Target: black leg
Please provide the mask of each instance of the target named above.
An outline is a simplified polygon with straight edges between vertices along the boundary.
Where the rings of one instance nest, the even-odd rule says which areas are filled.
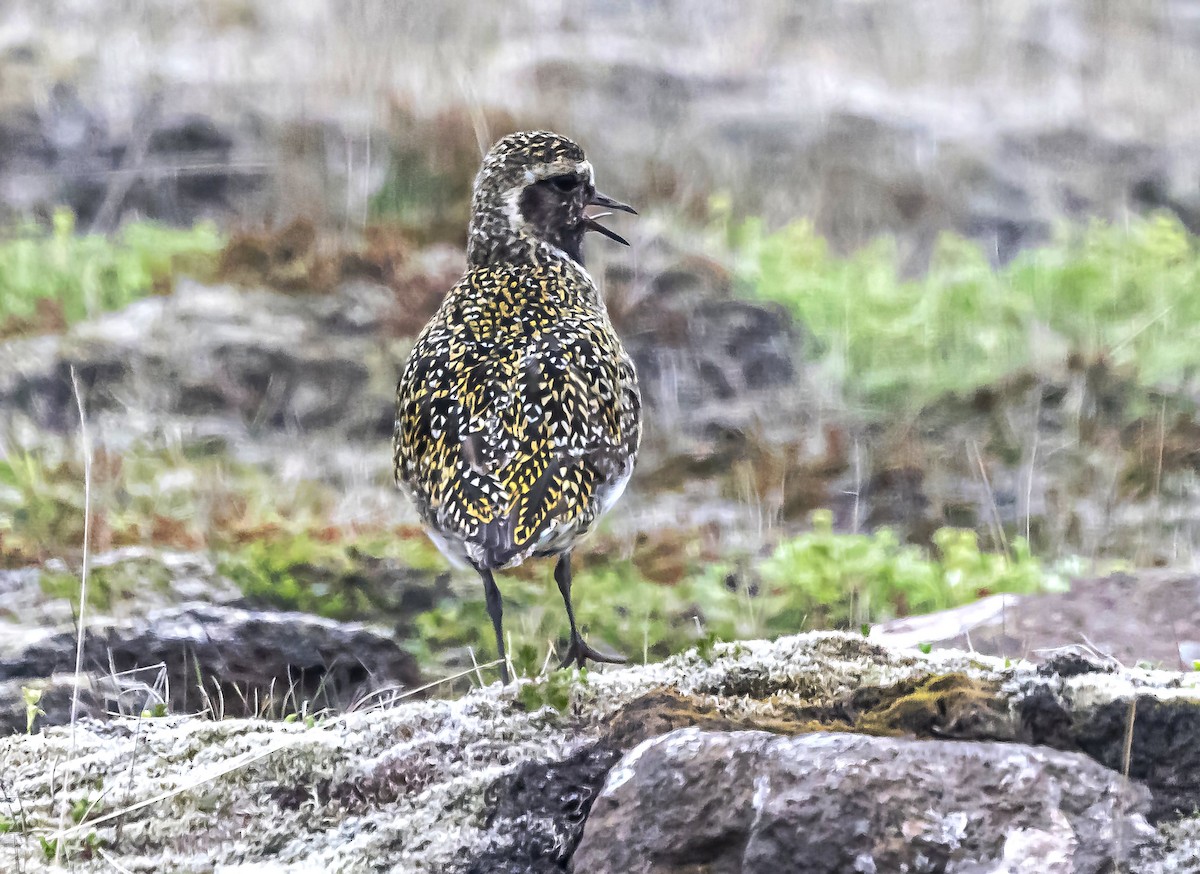
[[[619,655],[604,655],[589,646],[578,633],[576,621],[571,600],[571,577],[570,552],[561,555],[555,567],[554,576],[564,600],[570,626],[570,643],[567,654],[559,667],[564,668],[573,663],[578,667],[584,667],[587,660],[615,664],[625,663],[626,659]]]
[[[502,618],[503,610],[501,593],[494,580],[491,570],[484,568],[477,568],[484,585],[487,610],[493,624],[500,663],[500,671],[503,684],[511,682],[507,666],[506,652],[502,628]]]
[[[570,634],[572,642],[578,635],[576,621],[571,600],[571,587],[572,581],[570,560],[572,555],[568,552],[562,554],[557,561],[554,572],[554,577],[564,601],[570,625]]]

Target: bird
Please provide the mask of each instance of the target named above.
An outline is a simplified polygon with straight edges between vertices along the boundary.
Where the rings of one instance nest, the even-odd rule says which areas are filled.
[[[560,668],[592,662],[624,663],[625,657],[597,652],[580,635],[571,598],[573,549],[622,495],[634,469],[642,431],[642,406],[635,367],[613,327],[596,283],[584,265],[583,241],[590,231],[628,247],[628,241],[598,222],[612,212],[589,214],[591,206],[637,215],[632,207],[596,191],[594,168],[576,141],[541,129],[514,133],[499,139],[485,155],[473,185],[465,271],[418,336],[398,380],[393,444],[394,477],[399,488],[411,499],[431,540],[453,565],[473,568],[482,581],[487,609],[495,634],[502,683],[510,683],[502,625],[503,603],[494,573],[533,558],[557,558],[553,573],[568,615],[570,642]]]

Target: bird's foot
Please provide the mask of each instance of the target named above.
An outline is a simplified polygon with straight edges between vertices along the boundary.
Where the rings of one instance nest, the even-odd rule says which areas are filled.
[[[611,664],[623,664],[627,663],[627,658],[618,654],[603,654],[592,647],[577,634],[573,636],[566,656],[559,665],[560,670],[574,663],[575,667],[584,668],[587,661]]]

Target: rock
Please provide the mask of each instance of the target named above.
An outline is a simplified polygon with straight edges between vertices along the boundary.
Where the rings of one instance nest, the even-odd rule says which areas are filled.
[[[131,126],[118,134],[97,107],[89,106],[74,87],[61,83],[53,87],[50,99],[36,108],[12,107],[0,115],[0,191],[4,191],[6,206],[20,214],[45,213],[61,205],[71,208],[83,228],[106,231],[116,228],[126,214],[187,226],[202,218],[226,217],[235,214],[238,201],[265,181],[266,169],[242,160],[251,143],[235,149],[235,140],[250,139],[228,125],[196,111],[165,111],[160,97],[150,97]]]
[[[89,618],[95,620],[99,612],[109,619],[126,620],[156,610],[201,600],[221,606],[240,599],[243,593],[228,579],[219,573],[211,557],[205,554],[132,546],[105,551],[91,556]],[[72,626],[77,614],[79,579],[78,570],[55,558],[40,567],[34,566],[0,571],[0,619],[19,629],[46,629]]]
[[[1200,626],[1200,576],[1189,572],[1164,569],[1114,573],[1106,577],[1074,579],[1068,591],[1026,596],[996,595],[953,610],[893,620],[872,628],[872,639],[899,646],[915,646],[920,643],[953,647],[968,644],[979,653],[1054,662],[1055,672],[1063,676],[1073,669],[1062,661],[1076,661],[1080,655],[1110,666],[1114,663],[1150,663],[1173,669],[1190,669],[1200,645],[1193,630]],[[1083,651],[1063,648],[1086,647]]]
[[[218,716],[252,716],[260,713],[313,712],[326,708],[343,710],[381,689],[412,689],[422,680],[415,659],[389,635],[358,623],[343,623],[299,613],[252,611],[223,606],[193,605],[153,611],[133,621],[89,623],[84,641],[82,682],[88,687],[82,714],[98,719],[110,714],[137,714],[163,704],[171,713],[211,711]],[[18,635],[0,644],[0,733],[25,730],[25,718],[19,686],[45,689],[48,703],[45,723],[67,722],[70,692],[69,678],[75,664],[76,632],[51,630]]]
[[[520,687],[492,685],[458,699],[379,704],[312,723],[180,716],[92,721],[0,738],[4,796],[21,798],[20,822],[0,846],[0,857],[12,870],[32,869],[44,855],[39,837],[55,836],[61,803],[103,796],[105,801],[59,838],[76,871],[111,870],[111,860],[131,871],[291,872],[388,869],[413,874],[591,871],[607,813],[592,799],[613,797],[648,764],[679,752],[681,736],[709,758],[679,762],[679,771],[710,790],[645,813],[644,826],[701,811],[694,834],[723,819],[730,830],[708,842],[709,853],[737,854],[739,828],[756,836],[745,847],[767,855],[805,836],[793,828],[759,829],[742,813],[760,794],[764,821],[784,823],[808,803],[824,805],[806,828],[828,839],[813,851],[854,863],[868,836],[882,834],[876,871],[923,851],[930,865],[909,870],[1052,871],[1054,855],[1070,853],[1081,871],[1096,870],[1107,854],[1142,874],[1184,870],[1197,845],[1189,816],[1165,811],[1152,832],[1140,822],[1162,793],[1200,790],[1197,731],[1171,733],[1152,708],[1137,704],[1131,773],[1147,774],[1125,788],[1119,772],[1081,754],[1034,747],[1057,724],[1060,743],[1096,742],[1100,760],[1123,741],[1126,723],[1109,717],[1138,698],[1195,714],[1200,681],[1194,674],[1125,669],[1063,677],[1040,675],[1034,665],[957,652],[918,655],[877,646],[859,635],[812,634],[717,646],[706,660],[694,652],[656,664],[590,672],[585,683],[562,674],[519,683],[568,682],[568,706],[526,711]],[[1175,737],[1149,768],[1151,741]],[[973,869],[954,866],[971,852],[991,862]],[[609,832],[613,857],[622,852],[618,836]],[[895,808],[877,803],[885,791],[897,800]],[[924,793],[940,786],[944,801]]]
[[[73,431],[78,418],[70,388],[69,369],[76,368],[89,416],[122,422],[123,430],[160,428],[162,418],[226,421],[226,429],[332,429],[345,433],[387,436],[392,428],[394,380],[404,359],[377,333],[397,302],[387,287],[352,283],[336,295],[297,296],[183,282],[173,296],[142,299],[121,311],[79,325],[62,338],[15,342],[19,351],[29,345],[36,353],[32,361],[0,382],[0,415],[27,417],[37,428]]]
[[[634,268],[617,261],[602,272],[607,305],[638,370],[643,399],[648,411],[634,492],[656,492],[655,501],[671,501],[661,493],[677,490],[690,492],[678,507],[656,504],[659,518],[675,518],[680,529],[717,522],[735,538],[747,515],[735,504],[750,492],[770,512],[795,520],[834,499],[831,483],[846,463],[845,421],[853,419],[832,383],[804,358],[809,336],[781,305],[738,298],[731,274],[717,263],[684,255],[661,239],[641,252]]]
[[[698,870],[744,874],[904,871],[975,872],[1003,870],[1098,874],[1128,862],[1154,836],[1144,817],[1150,796],[1142,787],[1126,785],[1120,775],[1080,755],[995,743],[941,743],[829,733],[783,738],[762,732],[723,733],[684,729],[645,742],[616,764],[595,804],[574,858],[575,870],[592,874],[678,874]]]
[[[620,751],[606,744],[587,746],[560,762],[526,762],[491,788],[495,803],[489,817],[486,848],[471,861],[467,874],[554,874],[564,871],[579,840],[593,803],[606,775],[620,757]]]
[[[793,395],[811,396],[812,388],[798,386],[804,376],[798,364],[803,348],[803,330],[780,305],[743,300],[734,295],[732,276],[715,263],[683,258],[670,245],[660,244],[643,253],[636,270],[614,264],[605,273],[605,296],[624,342],[637,367],[646,406],[672,414],[674,429],[694,434],[703,432],[711,423],[747,427],[763,419],[774,421],[777,415],[762,416],[763,408],[785,403],[788,411],[804,412]]]

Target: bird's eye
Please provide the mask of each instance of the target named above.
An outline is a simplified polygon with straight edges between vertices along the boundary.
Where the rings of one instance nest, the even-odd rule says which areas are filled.
[[[581,178],[573,175],[559,175],[551,178],[547,180],[552,186],[561,192],[565,193],[569,193],[575,190],[581,183]]]

